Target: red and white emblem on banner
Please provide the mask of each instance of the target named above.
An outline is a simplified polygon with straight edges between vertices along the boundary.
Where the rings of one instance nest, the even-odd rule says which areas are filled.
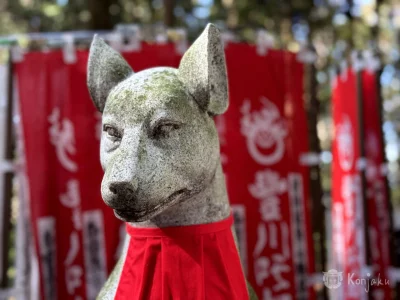
[[[223,127],[219,130],[222,139],[221,150],[225,157],[223,166],[226,175],[229,197],[233,207],[241,207],[237,225],[241,228],[246,227],[246,235],[242,234],[243,230],[238,232],[239,240],[247,240],[246,256],[241,258],[246,262],[248,279],[261,299],[314,299],[314,294],[307,281],[314,270],[313,249],[309,223],[308,192],[308,168],[300,164],[300,156],[308,152],[307,123],[303,103],[304,90],[303,85],[304,69],[293,54],[281,51],[270,51],[264,56],[258,55],[255,47],[242,44],[229,44],[226,48],[226,55],[229,83],[230,107],[224,115]],[[246,55],[246,61],[239,59]]]

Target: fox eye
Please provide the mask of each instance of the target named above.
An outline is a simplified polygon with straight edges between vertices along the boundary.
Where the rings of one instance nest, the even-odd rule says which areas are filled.
[[[118,140],[122,138],[122,134],[117,128],[107,124],[106,123],[103,127],[103,131],[107,133],[108,137],[113,140]]]
[[[155,127],[152,133],[153,137],[157,139],[161,138],[165,138],[169,136],[169,134],[175,130],[179,129],[181,126],[182,125],[176,122],[162,122]]]

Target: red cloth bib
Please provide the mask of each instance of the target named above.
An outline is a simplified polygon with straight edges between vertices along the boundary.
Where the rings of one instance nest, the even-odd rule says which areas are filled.
[[[231,230],[233,219],[231,215],[228,219],[214,223],[197,225],[161,228],[133,228],[127,224],[127,230],[131,238],[127,255],[118,286],[115,299],[144,300],[217,300],[221,299],[238,300],[244,300],[249,299],[246,284],[237,250]]]

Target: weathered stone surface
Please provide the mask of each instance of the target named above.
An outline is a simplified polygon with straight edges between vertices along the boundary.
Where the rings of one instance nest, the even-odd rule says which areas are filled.
[[[218,31],[211,23],[183,57],[179,69],[167,68],[152,68],[135,74],[121,56],[99,39],[95,38],[90,51],[88,78],[88,86],[95,105],[103,114],[103,132],[101,140],[101,163],[105,172],[101,187],[102,196],[106,204],[113,208],[116,216],[132,226],[141,227],[163,227],[210,223],[222,220],[229,216],[230,210],[220,159],[218,136],[212,116],[223,113],[228,108],[227,80],[224,53]],[[99,298],[104,299],[113,299],[126,255],[127,243],[124,253]]]
[[[87,83],[89,91],[95,105],[100,112],[102,112],[108,95],[112,88],[132,74],[132,69],[128,64],[121,56],[121,55],[108,46],[105,42],[96,35],[95,35],[90,49],[91,49],[88,65],[88,78]]]
[[[228,91],[226,71],[224,51],[218,30],[213,24],[209,24],[205,29],[201,35],[188,50],[183,57],[180,64],[178,75],[187,88],[190,94],[194,97],[201,107],[210,113],[216,115],[224,113],[228,107]]]

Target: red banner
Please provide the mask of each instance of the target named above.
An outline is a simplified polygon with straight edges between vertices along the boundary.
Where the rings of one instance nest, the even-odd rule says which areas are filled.
[[[333,85],[332,97],[334,132],[332,173],[333,171],[332,194],[332,218],[333,230],[332,234],[333,268],[323,275],[325,284],[335,294],[334,299],[362,299],[366,298],[365,285],[356,283],[363,278],[363,270],[365,266],[364,217],[361,176],[359,171],[360,157],[359,132],[356,75],[351,68],[335,79]]]
[[[391,289],[388,283],[388,269],[390,265],[389,235],[390,223],[390,219],[388,207],[388,196],[386,186],[383,141],[380,116],[379,102],[379,96],[377,88],[377,76],[373,73],[365,70],[362,74],[363,85],[363,109],[365,124],[365,139],[366,173],[367,191],[366,195],[368,204],[368,227],[371,261],[374,277],[378,284],[372,286],[372,294],[375,299],[391,299]]]
[[[229,44],[226,49],[227,66],[229,79],[230,107],[227,113],[215,119],[220,134],[222,157],[229,195],[233,208],[241,255],[246,274],[261,299],[288,297],[299,299],[314,299],[314,293],[307,280],[314,271],[314,259],[309,216],[309,169],[300,164],[300,157],[309,152],[307,125],[304,107],[304,68],[293,53],[270,50],[266,56],[258,56],[255,45]],[[44,53],[28,53],[16,67],[18,78],[29,182],[32,219],[40,267],[43,299],[52,299],[56,294],[60,300],[79,296],[83,299],[93,299],[115,263],[117,246],[124,233],[111,210],[104,205],[99,193],[102,174],[99,163],[99,134],[101,130],[100,114],[95,111],[86,89],[86,69],[87,51],[77,53],[77,63],[65,64],[60,51]],[[135,71],[154,66],[178,66],[180,58],[172,45],[143,45],[140,51],[124,54]]]
[[[77,51],[77,63],[65,64],[61,51],[27,53],[22,62],[16,65],[18,80],[21,116],[30,191],[30,204],[32,223],[40,269],[42,299],[95,299],[118,258],[118,247],[126,231],[114,216],[112,211],[103,203],[100,193],[100,185],[103,173],[99,163],[99,138],[101,131],[101,116],[92,105],[86,86],[87,51]],[[126,57],[136,71],[155,66],[178,66],[180,57],[172,44],[164,45],[152,45],[142,44],[142,51],[127,53]]]
[[[313,299],[312,291],[308,287],[307,280],[314,271],[314,263],[309,222],[308,193],[308,169],[299,164],[300,155],[308,151],[306,119],[303,104],[303,65],[297,62],[295,54],[279,51],[269,51],[266,56],[258,56],[255,47],[242,44],[229,44],[226,49],[226,56],[229,82],[230,104],[228,112],[216,119],[221,141],[221,148],[229,195],[235,215],[239,244],[246,274],[261,299],[274,299],[280,297],[287,297],[299,299]]]

